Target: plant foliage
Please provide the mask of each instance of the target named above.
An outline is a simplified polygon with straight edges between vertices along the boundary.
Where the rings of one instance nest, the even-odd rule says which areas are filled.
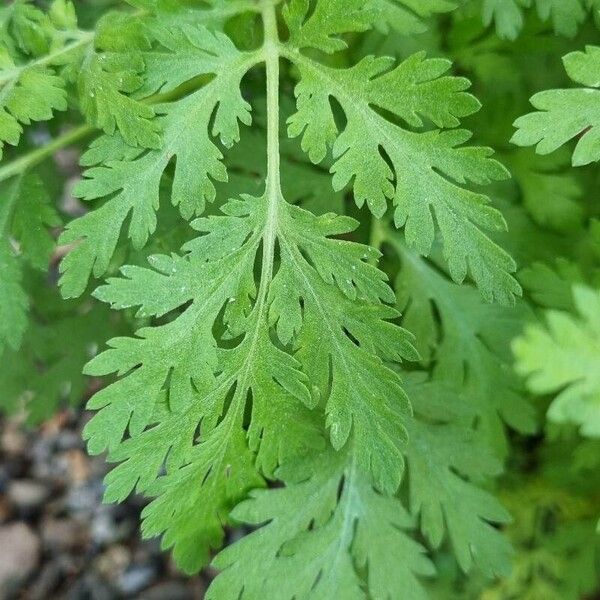
[[[194,573],[211,563],[219,572],[206,596],[213,599],[275,599],[578,598],[597,589],[595,520],[600,489],[600,301],[597,268],[600,250],[593,168],[600,158],[600,54],[594,17],[600,8],[596,0],[400,0],[129,0],[110,8],[55,0],[43,8],[27,0],[16,0],[0,9],[0,353],[0,405],[5,412],[25,411],[32,425],[43,421],[66,400],[76,406],[88,389],[86,375],[104,381],[86,405],[93,414],[83,433],[91,454],[107,454],[106,502],[121,502],[134,492],[148,497],[141,524],[143,536],[159,536],[183,572]],[[77,149],[82,172],[74,172],[68,148]],[[570,88],[558,66],[561,55],[569,78],[582,87]],[[248,534],[228,545],[231,526]]]

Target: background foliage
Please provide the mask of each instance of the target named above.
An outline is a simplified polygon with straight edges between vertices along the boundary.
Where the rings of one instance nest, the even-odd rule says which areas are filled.
[[[595,0],[349,0],[274,2],[246,0],[37,3],[18,0],[0,8],[0,348],[0,407],[9,414],[23,409],[34,427],[64,404],[81,405],[94,377],[106,384],[86,405],[97,413],[85,430],[89,451],[118,464],[107,478],[106,500],[121,501],[135,489],[155,499],[143,514],[142,534],[160,535],[186,573],[205,567],[223,543],[223,524],[257,527],[256,531],[221,552],[213,563],[222,571],[207,594],[212,598],[389,598],[578,599],[599,591],[596,524],[600,514],[600,233],[597,162],[600,158],[600,50],[597,45],[600,4]],[[271,56],[263,43],[265,14],[278,10],[280,84],[275,115]],[[79,152],[83,175],[64,166],[67,152]],[[271,135],[273,119],[281,125],[277,152]],[[279,228],[267,236],[275,206],[279,212]]]

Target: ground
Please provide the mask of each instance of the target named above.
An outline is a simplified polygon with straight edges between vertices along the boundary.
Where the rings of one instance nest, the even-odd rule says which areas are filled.
[[[139,534],[139,516],[144,504],[141,498],[133,497],[121,505],[103,505],[101,501],[103,489],[102,480],[108,468],[102,457],[91,458],[86,454],[80,431],[89,415],[75,411],[64,411],[39,428],[29,429],[17,420],[0,420],[0,600],[118,600],[128,598],[143,600],[201,600],[210,579],[210,572],[187,579],[178,574],[167,553],[161,552],[158,540],[142,541]]]

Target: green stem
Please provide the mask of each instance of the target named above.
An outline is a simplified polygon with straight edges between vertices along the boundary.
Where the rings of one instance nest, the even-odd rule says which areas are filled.
[[[69,131],[55,139],[48,144],[22,156],[5,165],[0,168],[0,182],[10,178],[23,172],[42,162],[44,160],[58,150],[70,145],[92,134],[96,129],[89,125],[83,125]]]
[[[260,281],[255,310],[255,319],[254,330],[251,335],[247,361],[238,378],[238,383],[231,407],[235,407],[235,418],[231,424],[240,426],[244,411],[250,378],[261,335],[264,331],[268,292],[273,276],[275,246],[278,228],[279,208],[283,198],[281,190],[280,173],[279,112],[279,43],[274,0],[261,0],[260,6],[264,30],[264,41],[262,53],[266,67],[267,85],[267,155],[268,163],[265,194],[267,210],[263,235],[263,249]]]
[[[4,206],[0,206],[0,240],[3,240],[9,233],[14,209],[19,195],[18,193],[20,185],[21,177],[14,182],[13,186],[9,188],[9,192],[6,198],[6,203]]]
[[[89,125],[82,125],[59,137],[48,144],[16,159],[0,168],[0,182],[19,174],[35,166],[59,149],[70,145],[92,134],[97,129]],[[45,56],[22,67],[6,70],[0,74],[0,87],[15,77],[25,68],[44,66],[52,63],[59,57],[91,42],[94,38],[94,32],[81,31],[77,40],[65,46],[55,53]],[[241,0],[236,4],[227,8],[226,13],[236,14],[242,11],[249,11],[265,13],[272,12],[272,22],[269,27],[269,35],[272,43],[268,43],[273,52],[278,52],[279,41],[277,31],[274,6],[277,2],[265,1],[260,8],[251,0]],[[178,89],[166,94],[156,94],[142,101],[151,104],[170,101],[191,90],[192,91],[205,81],[201,77]],[[273,168],[279,177],[279,141],[277,131],[276,147],[277,163]],[[277,81],[276,96],[278,95],[278,75],[279,66],[277,57],[276,70],[276,77]],[[277,123],[279,118],[278,96],[275,107]],[[135,16],[143,15],[146,11],[136,11]],[[267,28],[265,19],[265,32]]]
[[[64,55],[92,42],[94,38],[94,32],[80,31],[78,35],[77,39],[71,43],[64,46],[55,52],[37,59],[24,65],[14,67],[14,68],[7,69],[0,74],[0,87],[8,82],[18,77],[21,72],[27,69],[46,66],[51,64]]]
[[[381,220],[372,216],[371,221],[370,236],[369,245],[375,249],[380,251],[387,238],[386,229]],[[369,262],[374,265],[377,265],[378,259],[376,256],[370,256]]]
[[[261,284],[258,301],[260,305],[264,302],[273,272],[275,243],[277,235],[279,212],[279,207],[282,197],[280,174],[280,152],[279,129],[280,124],[279,101],[279,86],[280,68],[279,41],[275,5],[272,0],[262,0],[261,8],[264,30],[264,38],[263,53],[266,66],[267,86],[267,155],[268,161],[266,187],[267,213],[264,234],[263,261],[261,277]]]
[[[79,141],[97,131],[97,128],[91,125],[80,125],[52,141],[47,145],[36,149],[19,157],[3,166],[0,166],[0,182],[5,180],[35,166],[40,163],[56,151]],[[184,85],[177,89],[167,93],[161,94],[156,94],[141,101],[148,104],[159,104],[169,102],[197,89],[204,83],[204,79],[198,79]]]

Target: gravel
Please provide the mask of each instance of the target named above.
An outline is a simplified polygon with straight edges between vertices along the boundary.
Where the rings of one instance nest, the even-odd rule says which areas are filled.
[[[139,534],[139,518],[146,501],[136,495],[122,505],[102,505],[104,487],[102,482],[108,468],[102,457],[87,457],[79,434],[87,418],[83,412],[64,411],[34,431],[13,420],[0,420],[0,600],[202,600],[213,573],[209,572],[188,579],[177,572],[167,554],[161,552],[158,540],[142,541]]]

